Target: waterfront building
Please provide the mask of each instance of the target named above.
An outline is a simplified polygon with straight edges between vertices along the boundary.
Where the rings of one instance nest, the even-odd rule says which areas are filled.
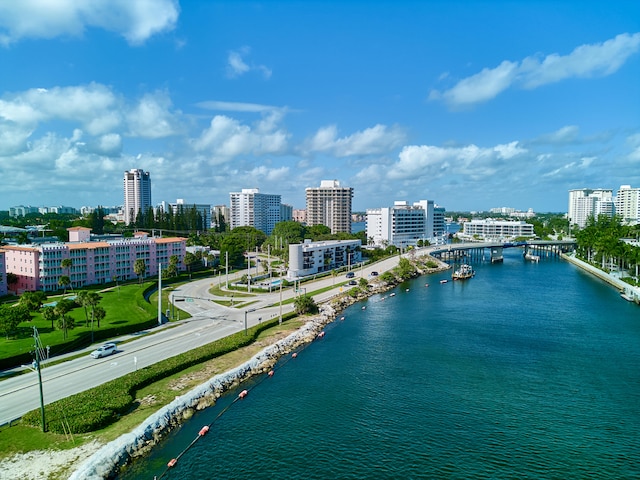
[[[303,224],[306,224],[306,210],[304,209],[293,209],[292,216],[293,220]]]
[[[216,228],[220,227],[221,221],[228,225],[230,216],[230,210],[228,206],[224,205],[217,205],[212,207],[211,212],[211,216],[212,220],[211,225],[212,228]]]
[[[5,256],[4,252],[0,250],[0,297],[8,294],[8,288],[6,274],[5,260]]]
[[[137,215],[141,212],[146,215],[148,209],[152,207],[151,198],[151,186],[150,173],[139,169],[132,169],[124,172],[124,222],[128,225],[136,220]]]
[[[289,221],[293,220],[293,206],[288,204],[281,204],[280,215],[280,221]]]
[[[280,222],[281,206],[281,196],[273,194],[264,194],[259,192],[259,188],[244,189],[240,192],[234,192],[230,193],[230,228],[233,229],[240,226],[252,226],[257,229],[263,231],[266,235],[270,235],[276,223]]]
[[[20,205],[18,206],[14,206],[9,208],[9,216],[14,218],[22,216],[23,217],[29,214],[34,213],[38,213],[38,207]]]
[[[175,215],[179,213],[188,211],[194,207],[196,211],[200,216],[201,220],[201,230],[208,230],[211,226],[211,204],[189,204],[185,203],[183,199],[177,199],[175,203],[169,203],[167,211],[171,211],[172,214]]]
[[[513,240],[520,237],[535,237],[534,226],[523,221],[515,221],[497,220],[488,218],[486,219],[474,219],[463,224],[463,233],[458,235],[465,238],[489,241],[506,241]]]
[[[55,242],[32,245],[7,245],[2,247],[0,251],[4,252],[7,272],[15,273],[18,278],[17,292],[41,290],[46,292],[59,290],[60,276],[69,276],[72,288],[81,288],[87,285],[110,283],[115,279],[122,280],[137,279],[133,266],[137,259],[144,259],[147,276],[157,275],[158,264],[167,265],[171,256],[176,255],[178,259],[179,270],[184,270],[184,258],[187,239],[177,237],[165,238],[150,237],[144,232],[137,232],[133,238],[116,237],[105,240],[93,240],[90,229],[82,227],[68,228],[70,241],[65,243]],[[63,259],[71,259],[73,265],[68,269],[62,268],[61,263]]]
[[[404,201],[395,201],[393,207],[385,207],[366,210],[366,236],[370,245],[381,247],[392,245],[402,249],[411,246],[416,246],[419,241],[427,241],[431,244],[443,243],[446,226],[444,216],[444,207],[439,207],[430,200],[422,200],[411,205]]]
[[[637,224],[640,220],[640,188],[633,188],[629,185],[622,185],[619,189],[615,201],[615,213],[620,216],[625,223],[632,224]]]
[[[569,200],[568,217],[571,225],[578,225],[579,228],[583,228],[586,224],[587,219],[591,216],[596,218],[602,214],[609,216],[613,216],[614,210],[614,203],[612,195],[612,190],[608,189],[577,189],[569,190]]]
[[[289,244],[289,268],[287,272],[287,279],[292,280],[332,270],[343,267],[353,267],[362,261],[361,253],[360,249],[362,241],[357,240],[322,241],[314,242],[307,240],[300,244]]]
[[[330,228],[332,234],[343,232],[351,233],[351,219],[353,188],[349,187],[341,186],[339,181],[335,180],[322,180],[320,187],[310,187],[305,189],[306,199],[306,224],[309,226],[320,225],[324,225]]]

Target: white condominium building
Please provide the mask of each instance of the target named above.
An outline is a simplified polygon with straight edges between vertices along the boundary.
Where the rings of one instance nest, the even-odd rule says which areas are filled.
[[[640,188],[633,188],[629,185],[622,185],[619,189],[615,201],[615,210],[617,215],[620,216],[625,223],[636,224],[640,221]]]
[[[336,180],[322,180],[320,187],[314,187],[306,188],[306,222],[308,226],[320,225],[324,225],[330,228],[332,234],[343,232],[351,233],[351,212],[352,206],[353,188],[340,186],[340,182]]]
[[[469,238],[473,238],[485,240],[497,240],[499,241],[512,240],[519,237],[535,237],[534,226],[523,221],[509,221],[489,219],[474,219],[463,224],[463,236]]]
[[[252,226],[257,229],[263,231],[266,235],[270,235],[276,223],[281,221],[281,195],[265,194],[259,193],[259,189],[255,188],[253,189],[244,189],[240,192],[234,192],[230,193],[230,217],[229,221],[231,229],[242,226]]]
[[[140,169],[133,169],[124,172],[124,221],[127,225],[135,221],[139,212],[146,214],[148,210],[152,206],[151,201],[151,187],[150,174]]]
[[[444,214],[444,208],[436,205],[430,200],[422,200],[411,205],[404,201],[395,201],[393,207],[386,207],[366,210],[366,234],[369,244],[382,247],[393,245],[402,248],[409,246],[416,246],[420,240],[434,244],[443,242],[445,229]]]
[[[354,266],[362,261],[360,248],[361,244],[360,240],[318,241],[305,240],[303,244],[289,244],[289,268],[287,274],[287,279],[292,280],[336,269],[345,266],[349,267]]]
[[[571,225],[578,225],[579,228],[584,228],[587,220],[590,216],[597,218],[601,213],[609,216],[613,216],[614,210],[614,204],[611,189],[574,189],[569,191],[569,200],[568,217]]]

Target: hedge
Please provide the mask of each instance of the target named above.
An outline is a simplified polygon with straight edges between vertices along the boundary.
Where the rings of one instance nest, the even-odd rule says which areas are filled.
[[[159,362],[75,395],[57,401],[45,406],[47,426],[49,431],[55,433],[86,433],[103,428],[115,422],[122,415],[127,413],[132,409],[137,391],[166,377],[173,375],[193,366],[220,356],[252,343],[261,332],[278,324],[279,320],[275,319],[250,328],[247,335],[240,332]],[[41,426],[41,411],[37,409],[29,412],[22,417],[22,423],[33,426]],[[295,317],[295,313],[286,315],[287,319]]]

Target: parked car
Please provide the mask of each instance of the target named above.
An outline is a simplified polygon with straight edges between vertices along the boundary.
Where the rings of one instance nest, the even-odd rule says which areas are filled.
[[[112,343],[106,343],[95,350],[89,355],[93,358],[100,358],[111,355],[117,352],[117,348],[116,344]]]
[[[350,280],[348,283],[348,285],[354,286],[358,284],[357,283],[355,280]]]
[[[378,276],[378,272],[376,271],[372,271],[371,274],[371,276]]]
[[[349,272],[346,274],[346,278],[354,278],[355,275],[354,272]]]

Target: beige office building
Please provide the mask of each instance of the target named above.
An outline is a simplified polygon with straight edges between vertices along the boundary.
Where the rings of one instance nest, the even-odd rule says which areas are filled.
[[[320,187],[314,187],[306,188],[306,209],[307,215],[306,222],[308,226],[320,225],[324,225],[330,228],[332,234],[343,232],[351,233],[351,212],[352,206],[353,188],[340,186],[340,182],[336,180],[322,180]]]

